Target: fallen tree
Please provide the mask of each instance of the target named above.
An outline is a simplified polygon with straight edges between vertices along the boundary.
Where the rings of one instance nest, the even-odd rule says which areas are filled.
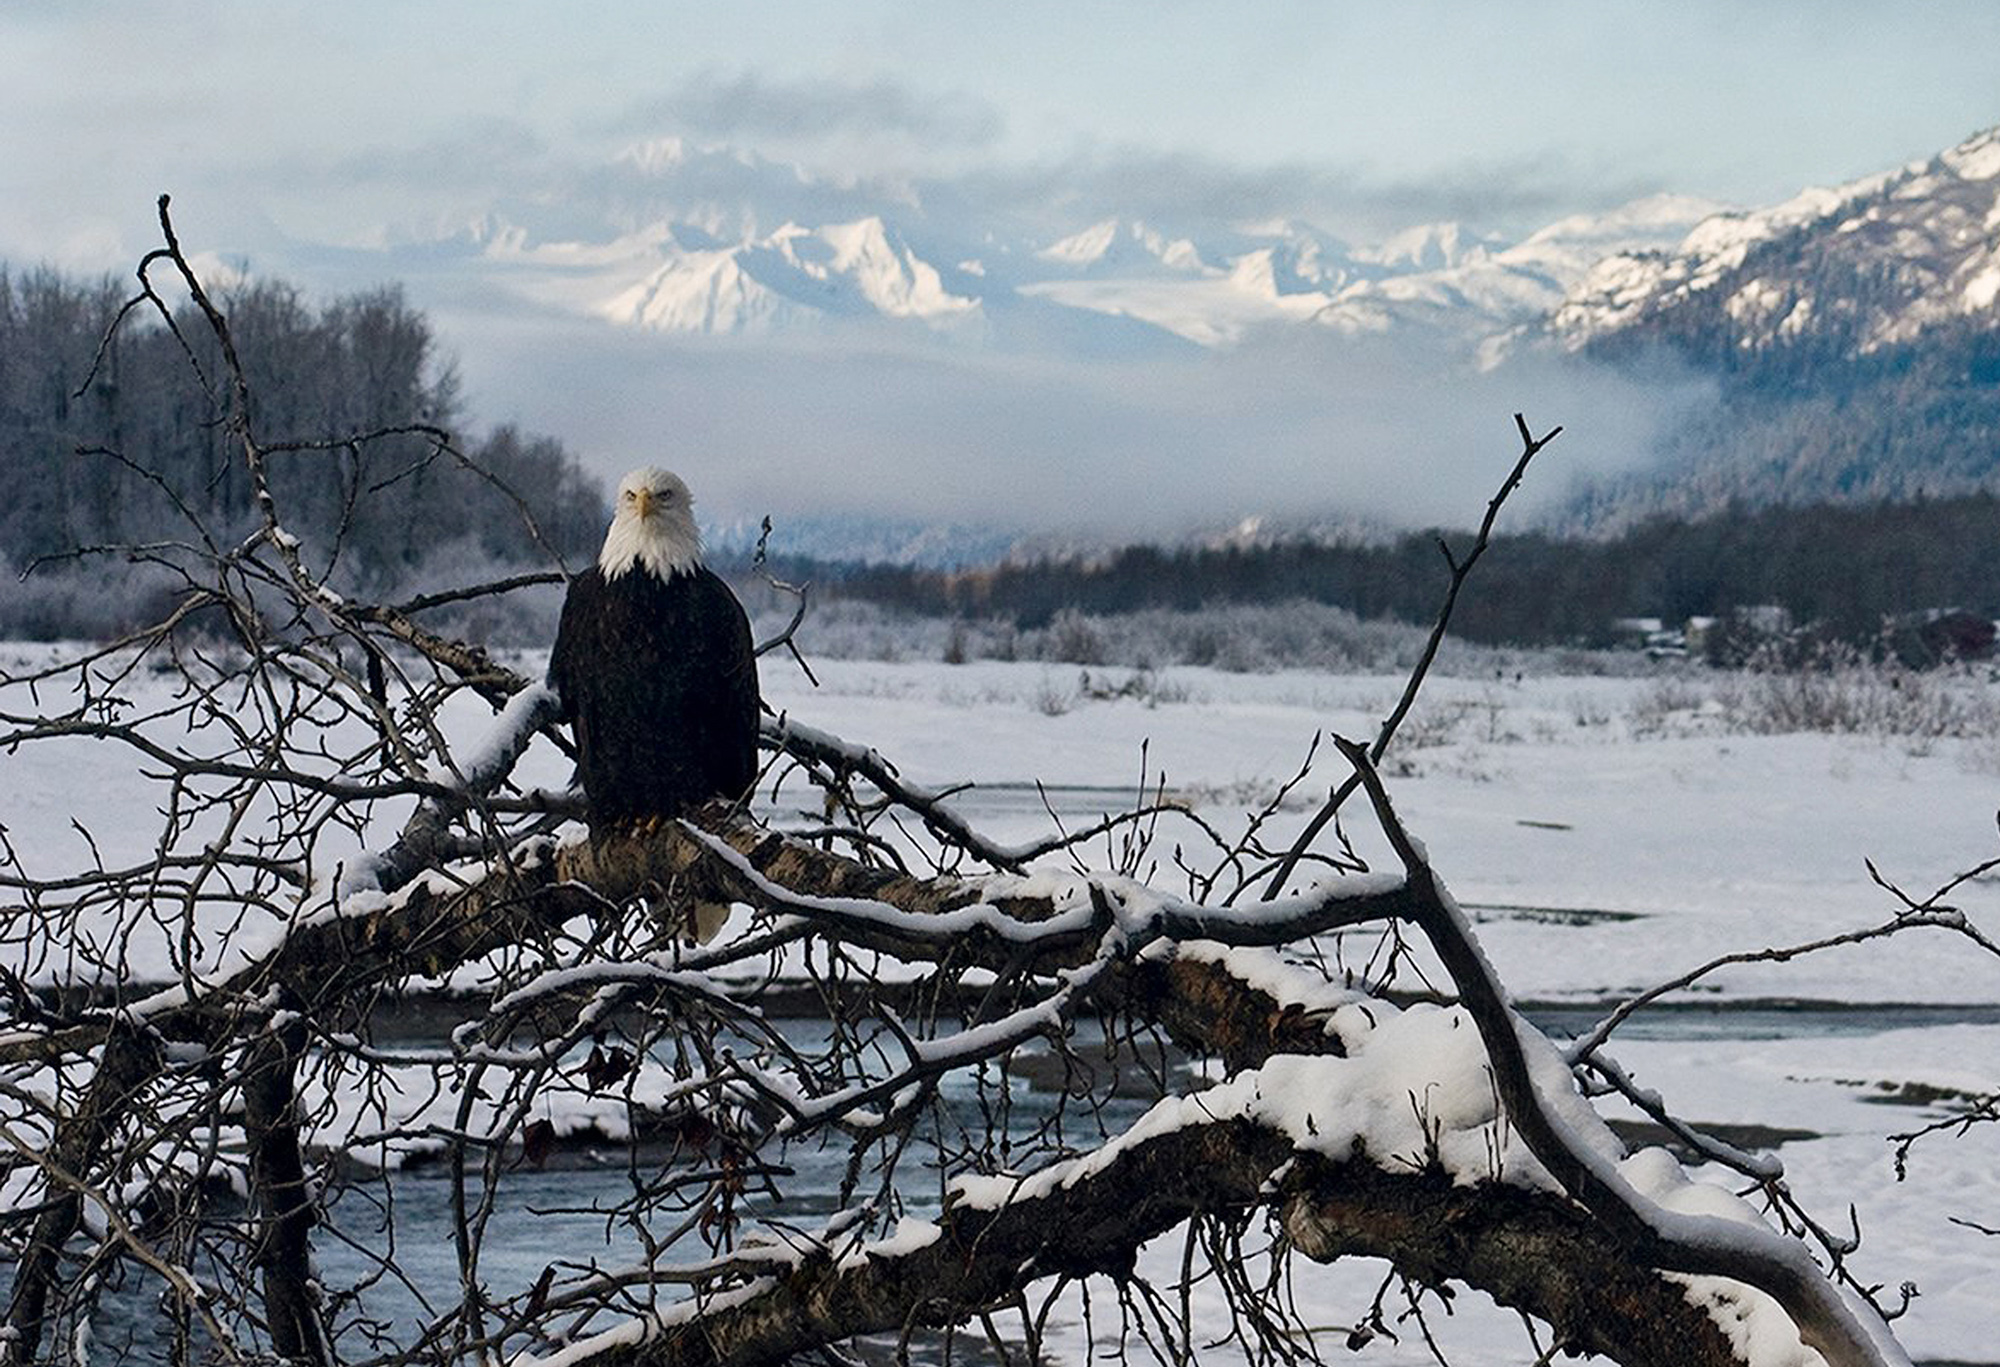
[[[1803,1239],[1654,1150],[1628,1155],[1587,1102],[1577,1074],[1618,1077],[1598,1038],[1567,1058],[1521,1019],[1376,772],[1430,658],[1370,745],[1335,742],[1343,778],[1297,840],[1267,848],[1277,802],[1229,833],[1157,792],[1094,827],[1019,846],[991,841],[882,755],[784,716],[766,719],[760,812],[717,806],[653,829],[588,840],[571,793],[517,778],[525,756],[565,745],[549,696],[533,678],[422,625],[426,603],[371,604],[338,587],[339,551],[292,535],[264,472],[278,451],[337,460],[376,432],[287,440],[264,432],[227,321],[183,256],[162,200],[163,247],[144,260],[132,313],[213,342],[221,371],[193,370],[236,442],[259,512],[253,527],[211,528],[190,512],[180,536],[124,549],[176,582],[171,610],[130,637],[9,677],[0,747],[100,744],[124,750],[156,790],[159,825],[144,857],[49,870],[38,851],[7,848],[0,1138],[5,1140],[6,1362],[40,1361],[139,1286],[162,1307],[143,1337],[177,1360],[751,1363],[846,1355],[870,1335],[945,1355],[965,1332],[1039,1360],[1059,1297],[1115,1305],[1120,1340],[1174,1362],[1206,1350],[1190,1287],[1212,1281],[1241,1355],[1289,1363],[1395,1331],[1383,1297],[1397,1287],[1411,1317],[1454,1284],[1478,1288],[1542,1326],[1547,1345],[1640,1363],[1903,1362],[1879,1309],[1844,1267],[1850,1247],[1798,1213],[1774,1163],[1718,1150]],[[516,1193],[579,1136],[616,1155],[609,1186],[566,1205],[616,1240],[537,1251],[538,1274],[508,1285],[490,1265],[521,1260]],[[1327,971],[1313,938],[1362,925],[1427,943],[1449,978],[1446,1000],[1395,1005],[1381,976]],[[1393,1269],[1375,1303],[1335,1330],[1289,1301],[1288,1268],[1358,1254]],[[450,1278],[426,1275],[398,1174],[425,1163],[446,1178]],[[1319,839],[1357,792],[1394,856],[1386,873]],[[1455,554],[1438,637],[1504,500],[1547,440],[1516,419],[1522,447],[1469,553]],[[710,945],[685,939],[686,908],[719,900],[747,909]],[[1032,1063],[1061,1079],[1047,1105],[1025,1105],[1015,1084]],[[411,1032],[396,1021],[445,992],[438,1028]],[[1184,1252],[1163,1280],[1145,1253],[1178,1238]],[[426,460],[463,459],[438,432]]]

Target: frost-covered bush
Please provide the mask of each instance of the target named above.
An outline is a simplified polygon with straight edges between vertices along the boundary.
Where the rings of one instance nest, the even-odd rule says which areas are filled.
[[[1104,638],[1097,625],[1097,620],[1071,609],[1057,613],[1046,631],[1042,658],[1058,662],[1082,665],[1102,665],[1108,663]]]
[[[1663,675],[1635,697],[1627,719],[1636,735],[1703,733],[1770,734],[1813,733],[1870,735],[1920,740],[1989,737],[2000,731],[2000,692],[1985,669],[1967,666],[1915,671],[1845,651],[1823,654],[1815,664],[1785,668],[1769,660],[1739,671],[1677,670]]]
[[[889,612],[875,604],[850,600],[815,601],[797,636],[798,647],[810,657],[896,661],[910,658],[940,660],[945,656],[954,624],[950,619],[910,617]],[[785,627],[793,612],[791,604],[777,604],[753,614],[753,632],[761,641]],[[978,655],[976,633],[967,637],[964,648],[972,658]]]
[[[1405,623],[1363,619],[1339,607],[1302,601],[1282,604],[1214,606],[1191,611],[1153,609],[1110,615],[1091,615],[1066,609],[1040,628],[1021,628],[1006,619],[927,617],[898,613],[866,600],[817,600],[798,638],[803,651],[831,658],[890,660],[1038,660],[1054,664],[1156,670],[1188,665],[1244,673],[1296,668],[1346,674],[1402,674],[1418,662],[1428,637],[1427,628]],[[1436,666],[1441,673],[1468,677],[1644,675],[1662,666],[1634,652],[1498,648],[1445,639]],[[753,608],[760,640],[782,627],[790,615],[790,603]]]
[[[427,628],[478,644],[522,648],[545,647],[553,642],[565,591],[560,583],[534,584],[499,594],[473,597],[422,612],[419,619]],[[541,567],[528,567],[496,557],[472,538],[459,538],[436,547],[397,582],[380,585],[373,593],[391,602],[411,600],[443,588],[496,583]]]
[[[1725,714],[1744,730],[1767,733],[1806,732],[1855,733],[1902,737],[1935,738],[1991,735],[2000,724],[2000,699],[1984,675],[1959,668],[1919,672],[1848,657],[1821,667],[1787,670],[1752,670],[1718,676],[1716,693]]]
[[[0,579],[7,587],[0,594],[0,640],[49,641],[65,639],[109,639],[123,634],[139,623],[155,620],[170,608],[173,578],[162,568],[103,558],[38,568],[24,577],[0,555]]]
[[[1074,707],[1078,696],[1075,690],[1058,681],[1053,674],[1044,671],[1031,699],[1034,709],[1043,715],[1051,717],[1065,715]]]
[[[1721,714],[1721,706],[1714,696],[1713,677],[1704,672],[1698,675],[1689,667],[1667,669],[1635,695],[1629,709],[1628,722],[1635,735],[1646,737],[1683,732],[1694,728],[1702,717]]]
[[[191,582],[166,564],[105,556],[41,566],[24,578],[0,556],[0,640],[107,640],[169,615]],[[531,648],[552,643],[561,607],[563,587],[552,583],[531,585],[503,593],[472,596],[420,611],[416,619],[429,630],[481,645]],[[408,602],[447,588],[455,590],[518,576],[532,568],[496,558],[470,538],[443,543],[392,579],[378,575],[362,590],[356,590],[337,565],[329,580],[338,593],[358,592],[384,603]],[[234,635],[219,609],[199,609],[183,617],[177,632],[222,638]],[[267,591],[258,585],[247,592],[260,601]],[[159,556],[179,562],[175,552],[163,548]]]

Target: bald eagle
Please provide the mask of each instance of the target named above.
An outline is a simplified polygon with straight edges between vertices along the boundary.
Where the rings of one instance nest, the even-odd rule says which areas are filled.
[[[755,780],[759,701],[754,647],[745,612],[727,585],[705,566],[687,485],[671,472],[649,467],[627,474],[619,484],[615,513],[596,566],[571,579],[547,676],[577,741],[579,774],[593,833],[680,814],[714,798],[741,799]]]

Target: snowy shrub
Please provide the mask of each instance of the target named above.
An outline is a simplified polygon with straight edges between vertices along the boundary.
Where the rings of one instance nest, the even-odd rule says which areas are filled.
[[[418,619],[431,630],[480,645],[512,647],[544,647],[553,641],[565,592],[559,583],[533,585],[503,593],[470,598],[423,612]],[[370,592],[390,601],[406,601],[427,593],[497,582],[525,572],[522,564],[500,560],[473,538],[461,538],[440,545],[394,582],[383,582]]]
[[[1708,733],[1767,734],[1816,733],[1869,735],[1913,741],[1990,736],[2000,730],[2000,698],[1986,675],[1965,667],[1918,671],[1869,660],[1855,651],[1829,650],[1808,666],[1785,667],[1767,659],[1741,671],[1666,674],[1635,696],[1627,720],[1636,736]]]
[[[1723,709],[1714,697],[1709,678],[1697,679],[1675,669],[1661,675],[1636,694],[1629,708],[1628,723],[1636,737],[1648,737],[1683,733],[1696,729],[1706,720],[1719,715]]]
[[[1045,636],[1042,657],[1052,661],[1082,665],[1101,665],[1108,662],[1104,638],[1092,619],[1074,610],[1065,609],[1053,619]]]
[[[901,613],[870,601],[816,598],[798,640],[808,657],[888,660],[911,659],[951,660],[962,650],[965,660],[1033,660],[1082,666],[1161,670],[1176,666],[1208,667],[1235,673],[1262,673],[1282,669],[1308,669],[1337,674],[1403,674],[1422,656],[1429,628],[1384,620],[1365,620],[1342,608],[1311,602],[1217,605],[1189,611],[1157,608],[1103,616],[1064,609],[1042,627],[1024,629],[1004,618],[932,617]],[[1490,647],[1446,639],[1437,657],[1436,672],[1457,677],[1511,678],[1521,675],[1607,677],[1655,674],[1661,666],[1637,653]],[[752,605],[759,640],[780,629],[791,616],[791,602]]]
[[[0,555],[0,575],[10,586],[0,597],[0,638],[33,641],[68,639],[107,639],[121,635],[139,623],[159,619],[171,609],[174,578],[161,568],[99,558],[75,564],[40,569],[24,578]]]
[[[1109,674],[1100,673],[1094,676],[1088,669],[1081,672],[1076,691],[1077,698],[1097,701],[1134,700],[1148,707],[1188,701],[1192,691],[1178,680],[1170,680],[1148,666],[1141,665],[1121,679]]]
[[[849,600],[815,601],[797,636],[798,647],[809,657],[895,661],[910,657],[936,659],[943,657],[950,625],[946,619],[905,617],[885,611],[877,605]],[[789,622],[794,608],[786,603],[755,614],[752,630],[759,640],[767,639]]]
[[[1226,638],[1218,624],[1205,620],[1188,630],[1182,648],[1182,663],[1198,666],[1208,666],[1217,664],[1223,652]]]
[[[1077,695],[1073,690],[1057,683],[1051,673],[1044,671],[1030,700],[1034,709],[1045,716],[1053,717],[1063,715],[1070,711],[1076,702]]]
[[[1426,700],[1410,712],[1397,731],[1396,744],[1398,748],[1411,750],[1437,747],[1454,743],[1475,710],[1476,704],[1462,699],[1432,699]]]
[[[968,634],[964,622],[954,620],[950,627],[941,661],[947,664],[960,665],[968,661]]]
[[[1585,729],[1601,729],[1607,727],[1612,719],[1612,712],[1601,700],[1579,697],[1572,699],[1571,708],[1575,726]]]
[[[1756,670],[1722,677],[1716,693],[1732,719],[1746,730],[1771,733],[1800,732],[1855,733],[1921,739],[1991,735],[2000,721],[2000,703],[1984,681],[1961,670],[1915,671],[1850,658],[1824,667],[1792,670]]]

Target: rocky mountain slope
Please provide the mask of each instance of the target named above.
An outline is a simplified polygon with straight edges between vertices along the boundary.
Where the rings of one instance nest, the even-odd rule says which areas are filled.
[[[1916,342],[1927,332],[1952,323],[2000,326],[2000,129],[1993,128],[1929,160],[1831,189],[1812,189],[1769,209],[1718,214],[1703,220],[1672,251],[1618,251],[1597,262],[1547,320],[1547,330],[1569,349],[1611,350],[1635,340],[1670,340],[1696,359],[1723,364],[1793,346],[1848,360]]]

